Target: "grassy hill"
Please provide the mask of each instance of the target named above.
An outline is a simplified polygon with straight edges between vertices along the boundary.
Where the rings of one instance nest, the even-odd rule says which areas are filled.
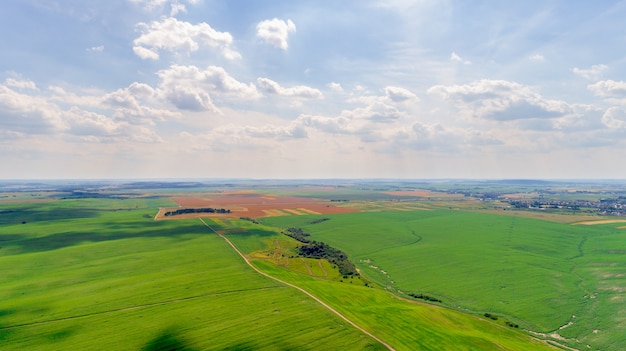
[[[34,203],[25,205],[3,204],[0,209],[0,290],[0,338],[3,350],[103,350],[269,350],[292,349],[312,350],[329,349],[376,350],[384,347],[356,330],[303,294],[256,273],[223,241],[196,220],[154,221],[155,208],[120,207],[119,200],[88,200],[80,200]]]
[[[263,224],[280,227],[301,227],[311,235],[311,239],[323,241],[346,252],[365,276],[382,286],[403,296],[412,293],[433,296],[444,301],[447,306],[479,315],[486,313],[503,318],[526,329],[542,334],[552,335],[555,340],[573,347],[609,350],[621,350],[626,348],[626,337],[622,334],[626,324],[626,310],[623,293],[626,287],[625,267],[626,231],[616,228],[619,224],[594,226],[579,226],[511,216],[455,211],[415,211],[411,212],[393,212],[359,213],[327,216],[332,219],[311,225],[312,219],[293,216],[264,219]]]

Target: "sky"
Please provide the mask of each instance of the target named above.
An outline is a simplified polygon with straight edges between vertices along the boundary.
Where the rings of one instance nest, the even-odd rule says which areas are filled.
[[[605,179],[626,178],[626,52],[626,1],[540,0],[521,1],[369,0],[354,1],[72,0],[6,0],[0,15],[0,179],[207,178],[376,178]]]

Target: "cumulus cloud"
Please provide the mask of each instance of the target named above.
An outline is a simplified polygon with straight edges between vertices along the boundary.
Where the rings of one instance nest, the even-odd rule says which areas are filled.
[[[545,57],[543,55],[539,54],[533,54],[528,57],[529,60],[537,62],[541,62],[545,60]]]
[[[333,91],[338,92],[343,92],[344,90],[340,83],[332,82],[330,83],[328,83],[327,86],[328,87]]]
[[[38,90],[37,86],[36,85],[33,81],[24,79],[20,79],[8,78],[5,81],[6,86],[22,89]]]
[[[177,107],[186,110],[198,111],[205,110],[217,112],[220,111],[214,105],[210,94],[216,94],[221,96],[239,99],[255,99],[259,97],[256,87],[252,84],[241,83],[229,75],[222,67],[210,66],[202,70],[195,66],[188,66],[174,65],[166,69],[162,70],[157,73],[161,80],[158,87],[159,93]]]
[[[386,86],[384,90],[387,97],[391,100],[395,102],[403,102],[409,100],[419,100],[415,94],[408,90],[403,88],[390,86]]]
[[[324,97],[320,90],[306,86],[296,86],[288,88],[284,88],[278,83],[270,79],[261,77],[257,79],[258,86],[269,94],[270,94],[288,97],[292,97],[310,99],[320,99]]]
[[[61,109],[56,105],[39,96],[34,96],[18,92],[5,85],[0,85],[0,125],[4,130],[16,132],[22,132],[30,134],[41,134],[66,130],[67,126],[62,117]]]
[[[137,24],[137,28],[142,34],[134,40],[133,52],[142,59],[151,59],[155,60],[159,58],[159,51],[164,50],[172,52],[181,52],[189,54],[198,50],[202,47],[207,47],[219,50],[224,57],[228,59],[236,59],[242,56],[232,49],[233,39],[230,33],[217,31],[206,23],[201,23],[196,25],[171,17],[169,18],[164,18],[160,21],[154,21],[150,23],[141,23]]]
[[[461,57],[455,52],[452,52],[450,59],[452,62],[456,62],[461,63],[465,65],[467,65],[471,64],[471,61],[467,60],[465,60]]]
[[[264,20],[257,24],[257,37],[263,39],[266,43],[283,50],[288,50],[288,42],[289,34],[296,31],[296,25],[290,20],[285,21],[275,18],[271,20]]]
[[[615,107],[611,107],[606,111],[602,117],[602,123],[607,127],[611,129],[622,129],[626,128],[626,112],[622,109]]]
[[[186,13],[187,11],[185,5],[180,3],[172,3],[171,6],[170,16],[173,17],[177,15],[179,13]]]
[[[595,95],[600,96],[626,96],[626,82],[622,81],[606,80],[604,81],[600,81],[594,84],[588,85],[588,89],[592,91]]]
[[[540,118],[554,118],[566,115],[571,111],[571,106],[562,101],[546,99],[529,87],[518,83],[501,80],[479,80],[470,84],[445,86],[439,85],[431,87],[428,92],[432,94],[436,94],[453,101],[467,114],[480,118],[501,121]]]
[[[46,134],[58,134],[78,137],[86,141],[121,140],[129,140],[137,138],[145,138],[146,134],[122,121],[117,121],[101,113],[86,110],[75,106],[65,109],[51,101],[47,97],[40,94],[34,95],[29,95],[16,92],[5,86],[0,85],[0,127],[9,135],[24,137]],[[155,140],[154,135],[148,139]]]
[[[385,133],[397,127],[399,121],[408,116],[395,107],[382,101],[372,101],[365,106],[349,110],[344,110],[338,115],[333,117],[307,114],[302,114],[296,119],[296,123],[308,128],[312,128],[319,131],[330,134],[353,135],[359,137],[363,142],[382,141],[386,140]]]
[[[101,105],[105,107],[113,110],[112,117],[116,120],[128,122],[132,124],[143,125],[154,125],[155,120],[163,120],[171,118],[178,118],[180,114],[161,108],[154,107],[161,105],[158,101],[158,92],[147,84],[134,82],[126,88],[122,88],[104,95],[101,99]]]
[[[599,79],[602,75],[602,74],[608,70],[608,66],[607,66],[603,64],[598,64],[600,65],[593,65],[591,68],[587,69],[583,69],[575,67],[572,70],[573,73],[579,76],[589,80],[595,80]]]

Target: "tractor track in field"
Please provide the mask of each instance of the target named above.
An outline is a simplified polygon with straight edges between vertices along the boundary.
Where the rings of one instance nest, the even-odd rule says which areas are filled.
[[[237,254],[244,260],[246,264],[258,273],[268,278],[298,290],[305,294],[317,302],[325,308],[352,326],[381,344],[391,351],[396,351],[393,347],[361,327],[327,304],[312,294],[300,287],[272,276],[262,271],[253,265],[251,263],[248,259],[230,240],[223,235],[219,233],[209,225],[201,218],[198,219],[207,227],[230,245]]]
[[[0,326],[0,330],[6,330],[34,326],[42,325],[65,321],[95,316],[146,308],[166,305],[174,303],[185,302],[191,300],[203,298],[211,296],[217,296],[235,293],[284,288],[283,286],[269,286],[271,287],[266,287],[247,289],[241,289],[210,293],[162,301],[113,309],[83,314],[64,317],[40,321],[18,324],[4,326]]]

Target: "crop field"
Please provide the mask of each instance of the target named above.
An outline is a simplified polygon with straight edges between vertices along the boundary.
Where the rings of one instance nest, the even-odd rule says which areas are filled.
[[[302,269],[301,261],[292,259],[286,263],[282,260],[276,261],[270,256],[258,252],[275,252],[278,246],[286,249],[294,246],[293,239],[278,234],[270,228],[233,222],[234,226],[256,227],[257,229],[228,234],[229,239],[250,256],[257,267],[274,276],[304,288],[331,305],[389,343],[397,350],[550,350],[544,343],[533,339],[521,332],[485,319],[465,314],[449,309],[401,299],[382,289],[368,287],[360,277],[347,279],[337,276],[325,277],[314,270]],[[333,269],[329,265],[326,270]],[[275,245],[278,240],[281,245]]]
[[[328,186],[229,188],[175,185],[90,189],[3,192],[0,198],[0,338],[3,350],[96,349],[143,350],[316,350],[320,349],[381,350],[388,348],[349,323],[354,323],[398,350],[550,350],[554,344],[562,349],[619,351],[626,348],[626,230],[622,218],[594,216],[587,211],[504,211],[506,201],[485,201],[453,191],[437,192],[435,187],[421,189],[394,183],[339,187]],[[288,227],[302,228],[310,240],[321,241],[345,253],[361,274],[341,273],[337,261],[300,256],[302,242],[281,233]],[[232,213],[208,215],[209,228],[197,218],[207,214],[185,214],[161,218],[156,213],[183,207],[229,208]],[[321,304],[321,300],[351,321],[346,321]],[[513,186],[506,185],[507,194],[517,194]],[[228,243],[232,243],[244,254],[243,258]],[[295,288],[304,289],[320,301]]]
[[[191,350],[294,349],[313,350],[338,348],[343,349],[382,349],[381,345],[356,330],[301,293],[258,274],[248,267],[226,243],[213,234],[197,220],[153,221],[156,208],[147,208],[130,200],[86,199],[23,205],[0,204],[0,338],[3,350],[97,349],[142,350]]]
[[[326,214],[346,213],[355,212],[353,209],[338,207],[333,205],[327,200],[314,199],[291,196],[278,196],[271,194],[260,194],[253,192],[239,192],[233,192],[217,193],[206,197],[174,197],[172,200],[176,202],[180,207],[196,208],[201,207],[220,208],[229,209],[232,213],[225,215],[212,215],[212,216],[232,218],[295,215]],[[183,216],[187,218],[200,217],[208,216],[204,214],[192,214]],[[162,214],[169,208],[161,209],[158,217],[162,219]]]
[[[332,219],[311,225],[311,218],[279,217],[262,219],[264,224],[279,227],[301,227],[312,235],[312,239],[326,242],[348,253],[364,275],[378,284],[400,294],[421,293],[437,297],[450,307],[476,314],[488,313],[501,316],[538,335],[578,348],[590,345],[605,350],[620,350],[626,347],[624,294],[626,285],[626,231],[615,227],[619,225],[576,226],[520,217],[466,212],[437,210],[431,211],[361,213],[327,216]]]

